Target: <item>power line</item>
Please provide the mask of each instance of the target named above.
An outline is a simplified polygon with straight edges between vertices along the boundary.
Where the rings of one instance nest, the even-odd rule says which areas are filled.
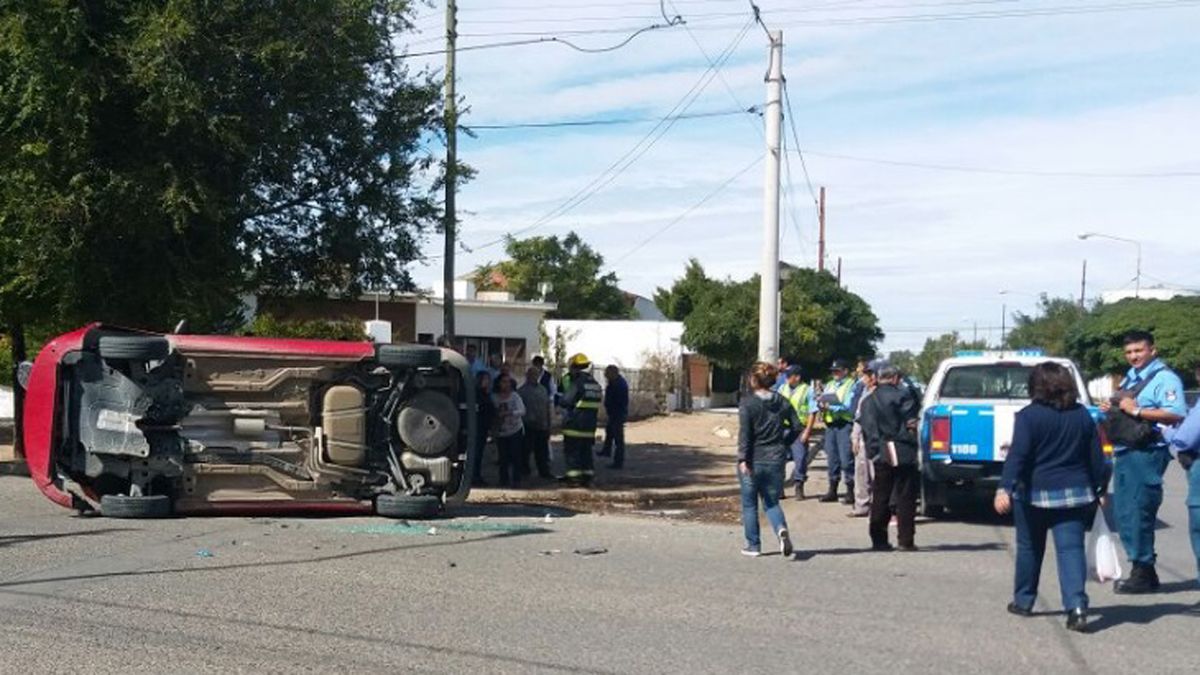
[[[688,208],[678,216],[651,234],[609,265],[611,267],[624,261],[656,238],[660,236],[682,221],[703,205],[721,193],[727,187],[763,160],[762,156],[758,156],[751,162],[732,175],[703,197]]]
[[[541,36],[529,39],[459,46],[456,50],[458,52],[546,43],[557,43],[583,53],[603,53],[617,50],[627,45],[643,33],[675,26],[673,24],[654,24],[633,29],[625,39],[613,45],[597,48],[583,47],[559,35],[569,35],[604,33],[626,33],[629,29],[594,31],[557,31],[556,36],[543,33],[517,32],[507,33],[477,34],[458,33],[456,37]],[[417,52],[409,52],[396,55],[396,58],[408,58],[446,54],[446,49]]]
[[[818,198],[809,174],[800,141],[795,122],[795,116],[791,105],[789,88],[785,79],[783,89],[788,121],[795,145],[795,150],[800,160],[802,171],[811,197],[814,203],[818,203]]]
[[[468,250],[478,250],[491,247],[504,242],[507,238],[517,236],[538,228],[560,217],[588,200],[613,181],[651,149],[698,98],[712,81],[714,72],[730,58],[752,26],[748,21],[714,63],[708,68],[667,114],[632,147],[583,187],[529,225]],[[427,260],[435,259],[439,256],[430,256]]]
[[[1024,169],[1013,169],[918,162],[856,156],[811,150],[805,151],[811,155],[830,159],[927,170],[1002,175],[1094,179],[1157,179],[1200,178],[1200,171],[1127,172],[1097,172]]]
[[[548,128],[581,127],[628,124],[660,121],[662,117],[643,117],[641,118],[618,118],[586,120],[484,124],[476,124],[466,125],[469,130],[536,129]],[[761,110],[756,106],[742,109],[685,114],[676,116],[677,120],[699,119],[738,115],[761,115]]]

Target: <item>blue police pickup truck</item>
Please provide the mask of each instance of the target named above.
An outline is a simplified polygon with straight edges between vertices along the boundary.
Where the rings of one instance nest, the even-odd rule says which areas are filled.
[[[941,516],[949,505],[968,504],[990,498],[998,486],[1003,464],[1011,442],[1015,413],[1029,404],[1028,378],[1032,368],[1039,363],[1052,361],[1070,369],[1078,386],[1080,402],[1089,407],[1094,418],[1100,420],[1101,413],[1092,403],[1083,379],[1074,363],[1068,359],[1046,357],[1037,349],[998,352],[963,352],[942,362],[931,379],[923,397],[920,432],[921,488],[921,513],[931,517]],[[1100,432],[1106,454],[1111,456],[1112,448]]]

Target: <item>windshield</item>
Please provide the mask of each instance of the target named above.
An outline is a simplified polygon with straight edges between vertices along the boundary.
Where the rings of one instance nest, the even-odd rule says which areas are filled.
[[[1028,379],[1033,367],[1014,364],[995,364],[993,365],[965,366],[953,367],[947,371],[939,393],[942,398],[979,399],[1029,399]]]

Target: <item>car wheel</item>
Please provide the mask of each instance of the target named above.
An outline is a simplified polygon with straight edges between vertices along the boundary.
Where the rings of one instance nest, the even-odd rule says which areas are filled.
[[[379,364],[385,367],[404,368],[430,368],[439,366],[443,360],[440,348],[419,346],[385,344],[378,346],[376,353],[376,359]]]
[[[161,360],[166,358],[170,351],[170,344],[165,338],[150,336],[134,336],[111,335],[100,337],[98,345],[99,356],[104,359],[143,361]]]
[[[145,519],[150,518],[164,518],[171,515],[172,508],[170,497],[163,495],[142,496],[110,495],[104,495],[101,499],[100,511],[103,516],[113,518]]]
[[[442,510],[442,499],[436,495],[401,495],[383,494],[376,498],[376,512],[379,516],[391,518],[399,518],[426,519],[436,517]]]

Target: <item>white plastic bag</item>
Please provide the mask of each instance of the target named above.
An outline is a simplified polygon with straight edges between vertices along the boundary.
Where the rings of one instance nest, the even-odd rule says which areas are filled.
[[[1087,542],[1087,554],[1089,566],[1089,573],[1102,583],[1122,578],[1122,571],[1116,536],[1109,530],[1103,508],[1097,508],[1096,513]]]

